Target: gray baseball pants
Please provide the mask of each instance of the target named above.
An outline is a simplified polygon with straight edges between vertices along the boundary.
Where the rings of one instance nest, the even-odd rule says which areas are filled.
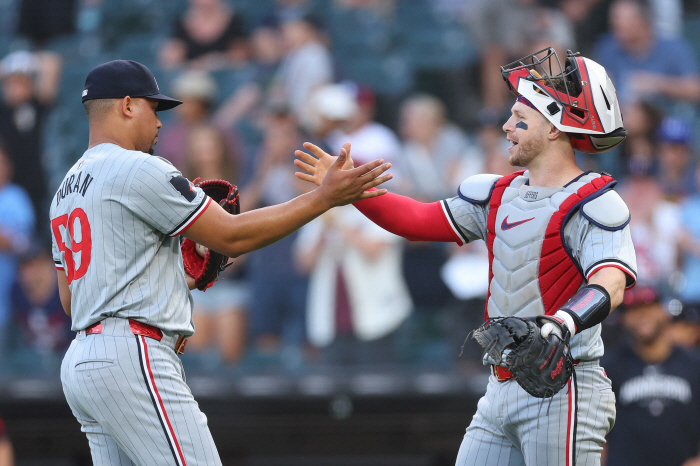
[[[79,332],[66,354],[62,363],[61,378],[64,392],[70,408],[87,436],[95,466],[119,465],[132,466],[169,466],[222,465],[208,427],[206,416],[201,412],[186,383],[184,371],[179,358],[173,349],[177,335],[164,335],[161,341],[141,335],[133,335],[128,319],[108,318],[102,321],[103,329],[101,334],[86,335],[84,331]]]
[[[514,379],[499,383],[494,376],[490,377],[486,393],[480,400],[471,424],[467,429],[457,457],[456,466],[600,466],[601,454],[606,435],[613,427],[616,413],[615,398],[610,381],[597,361],[585,361],[576,366],[574,374],[565,387],[551,399],[540,399],[527,394]]]

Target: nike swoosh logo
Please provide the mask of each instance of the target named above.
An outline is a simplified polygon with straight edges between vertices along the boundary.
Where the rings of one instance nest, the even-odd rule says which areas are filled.
[[[508,216],[505,217],[501,225],[501,229],[505,231],[511,229],[515,227],[523,224],[532,220],[534,220],[534,217],[532,218],[514,222],[513,223],[509,223],[507,222],[508,218]]]

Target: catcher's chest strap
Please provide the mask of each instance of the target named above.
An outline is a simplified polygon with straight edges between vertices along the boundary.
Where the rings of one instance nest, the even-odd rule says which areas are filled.
[[[507,368],[500,366],[496,365],[492,365],[492,372],[497,381],[501,383],[509,380],[515,378],[512,374]],[[579,358],[574,361],[574,366],[578,365],[580,362]]]

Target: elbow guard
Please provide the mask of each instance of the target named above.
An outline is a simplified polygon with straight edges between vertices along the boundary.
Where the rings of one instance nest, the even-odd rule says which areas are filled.
[[[558,312],[565,312],[571,316],[575,324],[577,333],[601,323],[609,314],[611,310],[611,305],[610,296],[606,289],[599,285],[592,284],[579,289],[562,307]]]

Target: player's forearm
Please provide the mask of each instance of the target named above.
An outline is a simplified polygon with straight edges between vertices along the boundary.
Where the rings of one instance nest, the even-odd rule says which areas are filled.
[[[211,249],[231,257],[235,257],[259,249],[275,242],[292,233],[330,208],[330,203],[323,197],[323,193],[319,188],[285,203],[254,210],[234,216],[228,214],[219,206],[213,203],[203,214],[201,220],[194,223],[184,234],[188,238]]]
[[[256,250],[276,242],[297,230],[326,211],[331,207],[322,196],[321,192],[317,189],[285,203],[254,210],[235,217],[232,221],[236,223],[236,227],[230,239],[232,257]]]
[[[600,270],[590,277],[588,283],[603,286],[610,296],[611,311],[621,304],[623,299],[626,282],[626,274],[619,269],[612,267],[607,267]]]
[[[419,202],[405,196],[389,193],[381,197],[355,202],[353,205],[368,218],[381,227],[390,232],[412,241],[455,242],[463,244],[448,224],[439,202],[427,203]]]

